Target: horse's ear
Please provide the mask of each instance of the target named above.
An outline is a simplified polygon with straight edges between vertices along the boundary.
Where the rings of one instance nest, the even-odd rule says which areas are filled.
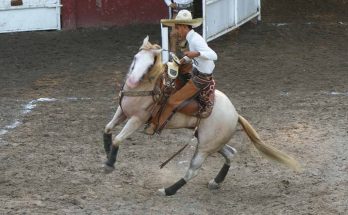
[[[155,44],[153,45],[154,49],[161,49],[161,46],[157,44]]]
[[[161,46],[160,46],[156,44],[154,44],[153,47],[152,52],[156,55],[160,54],[162,51],[162,50]]]
[[[151,49],[151,45],[152,46],[150,42],[149,41],[149,36],[148,35],[144,38],[143,43],[139,49],[140,50],[145,49],[146,50]]]
[[[143,43],[142,47],[143,46],[145,46],[149,41],[149,36],[148,35],[144,38]]]

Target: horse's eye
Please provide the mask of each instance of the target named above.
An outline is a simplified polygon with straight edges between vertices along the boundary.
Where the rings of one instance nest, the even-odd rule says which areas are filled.
[[[135,56],[131,66],[131,71],[133,71],[135,64],[136,60]]]
[[[133,61],[130,67],[130,71],[133,71],[134,67],[134,61]]]

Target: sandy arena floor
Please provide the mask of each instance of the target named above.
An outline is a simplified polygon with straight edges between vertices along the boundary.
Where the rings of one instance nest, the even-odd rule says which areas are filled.
[[[195,143],[191,142],[190,147],[160,171],[158,165],[186,143],[191,141],[191,131],[185,130],[166,131],[159,137],[148,137],[139,132],[130,138],[121,146],[115,172],[105,175],[101,167],[105,159],[102,144],[102,131],[116,109],[119,86],[123,81],[132,58],[146,35],[150,35],[150,40],[159,43],[159,26],[135,26],[102,30],[90,30],[4,34],[0,35],[0,214],[324,214],[348,214],[348,55],[348,22],[307,22],[281,23],[265,22],[256,26],[251,24],[209,43],[218,54],[220,59],[216,62],[215,76],[218,88],[228,95],[241,115],[245,116],[257,130],[264,141],[296,157],[304,167],[303,173],[297,173],[266,160],[260,156],[242,131],[238,131],[231,143],[239,152],[221,189],[217,191],[208,191],[207,182],[216,175],[224,162],[219,154],[208,159],[197,177],[172,197],[161,197],[156,194],[157,189],[170,185],[184,175],[194,150]]]

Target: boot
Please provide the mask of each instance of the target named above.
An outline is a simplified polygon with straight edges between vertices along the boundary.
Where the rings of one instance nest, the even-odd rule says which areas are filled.
[[[191,78],[181,89],[169,97],[167,104],[164,109],[158,117],[157,120],[154,119],[152,120],[156,120],[152,122],[158,122],[158,125],[156,129],[156,132],[161,132],[161,130],[165,127],[167,123],[170,119],[173,114],[174,109],[187,99],[189,99],[196,94],[199,90],[192,81]],[[183,107],[184,111],[179,110],[179,112],[183,112],[186,114],[193,115],[189,112],[196,112],[198,108],[198,105],[194,103],[190,104],[192,105],[186,105],[188,106],[184,108]]]

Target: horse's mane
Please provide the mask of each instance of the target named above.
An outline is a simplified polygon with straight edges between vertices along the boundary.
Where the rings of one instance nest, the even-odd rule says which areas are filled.
[[[149,79],[151,80],[155,79],[156,80],[158,76],[164,72],[164,65],[162,62],[162,58],[161,53],[159,53],[155,55],[155,62],[154,64],[148,72]],[[153,49],[157,50],[162,48],[160,46],[156,44],[152,44],[149,42],[145,44],[143,44],[140,48],[140,49],[149,50]]]
[[[153,66],[149,72],[150,75],[152,76],[156,76],[156,77],[162,73],[163,72],[164,64],[162,62],[162,58],[161,54],[159,54],[155,56],[155,60],[156,60]]]
[[[154,63],[144,76],[143,81],[148,80],[152,85],[164,71],[165,66],[162,62],[161,50],[162,50],[160,45],[150,43],[147,36],[144,40],[142,45],[140,46],[139,50],[143,50],[148,51],[154,53]]]

